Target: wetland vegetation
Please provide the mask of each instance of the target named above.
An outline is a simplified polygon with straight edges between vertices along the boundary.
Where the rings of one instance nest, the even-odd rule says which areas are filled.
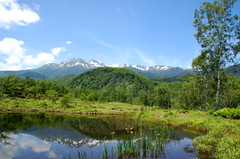
[[[23,113],[1,113],[0,125],[1,127],[1,142],[0,149],[1,157],[8,158],[27,158],[34,156],[38,158],[122,158],[170,158],[178,156],[188,158],[197,156],[197,152],[192,146],[192,139],[200,135],[201,133],[188,131],[178,128],[173,128],[153,123],[143,122],[124,116],[80,116],[58,115],[42,113],[27,114]]]
[[[61,147],[56,152],[61,153],[62,146],[55,143],[62,142],[60,132],[68,133],[72,130],[81,132],[81,136],[90,137],[94,143],[100,143],[101,147],[94,150],[104,158],[152,158],[167,158],[166,147],[173,137],[171,131],[165,130],[166,126],[176,127],[180,126],[184,129],[202,131],[201,136],[193,139],[193,145],[181,148],[186,152],[196,152],[195,157],[201,158],[236,159],[240,158],[240,108],[240,77],[226,73],[226,65],[239,65],[239,53],[240,49],[239,40],[239,19],[237,15],[231,15],[231,9],[238,0],[214,0],[213,3],[205,2],[195,12],[194,26],[197,30],[195,36],[202,49],[200,55],[193,60],[192,64],[195,74],[187,74],[179,79],[159,79],[151,80],[125,68],[97,68],[81,74],[73,76],[36,80],[29,78],[19,78],[12,74],[0,77],[1,143],[1,154],[9,155],[11,159],[15,154],[4,154],[16,150],[10,146],[16,141],[13,139],[25,140],[26,136],[31,139],[31,143],[41,143],[41,148],[32,145],[32,149],[22,143],[17,143],[26,152],[21,154],[27,155],[29,149],[40,152],[51,147],[48,142],[24,133],[28,131],[37,133],[41,136],[54,129],[53,136],[60,133],[60,137],[53,142],[53,147]],[[105,122],[105,116],[101,118],[90,116],[88,121],[79,115],[124,115],[140,124],[144,122],[150,122],[155,124],[153,129],[143,126],[126,126],[127,122],[118,124],[117,117]],[[75,154],[80,158],[86,158],[90,149],[84,147]],[[64,138],[64,143],[78,145],[81,139],[68,143],[69,139]],[[57,154],[52,151],[47,151],[48,158],[56,158]],[[100,142],[112,139],[117,140],[115,144],[111,141],[104,144]],[[64,114],[68,116],[48,114],[43,113]],[[72,152],[70,148],[64,147],[68,152]],[[74,115],[79,116],[75,119],[71,120]],[[33,112],[38,113],[33,116]],[[13,149],[4,151],[9,148]]]

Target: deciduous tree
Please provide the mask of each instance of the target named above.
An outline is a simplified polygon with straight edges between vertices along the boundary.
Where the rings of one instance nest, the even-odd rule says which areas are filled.
[[[238,56],[239,52],[239,44],[240,24],[239,20],[238,15],[232,15],[232,10],[237,0],[214,0],[212,3],[208,2],[204,2],[200,8],[195,11],[195,15],[194,26],[197,30],[195,36],[198,42],[202,48],[201,54],[202,58],[199,66],[203,66],[209,68],[206,73],[202,68],[202,74],[211,72],[216,80],[216,103],[215,110],[217,110],[219,105],[219,100],[221,84],[221,78],[224,73],[224,69],[228,63],[232,63],[239,62]]]

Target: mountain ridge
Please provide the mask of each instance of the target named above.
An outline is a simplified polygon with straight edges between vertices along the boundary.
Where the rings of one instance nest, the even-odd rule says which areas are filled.
[[[28,76],[31,78],[37,79],[48,78],[52,78],[60,76],[76,75],[90,70],[95,68],[102,67],[114,67],[103,62],[98,60],[93,59],[89,60],[84,60],[80,58],[76,58],[74,59],[73,59],[57,63],[49,63],[35,69],[24,70],[14,71],[0,71],[0,76],[4,76],[8,74],[17,74],[15,75],[23,78]],[[147,67],[148,66],[138,65],[134,65],[126,64],[117,68],[127,68],[136,72],[141,75],[142,75],[148,78],[170,77],[180,77],[187,73],[194,73],[192,69],[188,69],[184,68],[176,67],[161,65],[155,65]]]

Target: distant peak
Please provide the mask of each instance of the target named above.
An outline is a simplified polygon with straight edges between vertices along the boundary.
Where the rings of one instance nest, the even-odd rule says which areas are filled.
[[[99,67],[113,67],[113,66],[105,64],[104,62],[100,61],[95,59],[87,60],[86,61],[80,58],[76,58],[69,60],[58,63],[50,63],[45,66],[47,66],[57,68],[73,67],[77,66],[81,66],[88,69],[91,69]],[[156,65],[148,67],[141,65],[136,65],[126,64],[120,67],[125,68],[134,68],[142,71],[157,70],[167,70],[172,68],[173,67],[161,65]]]
[[[130,65],[124,64],[126,65],[121,66],[127,68],[127,67],[131,68],[135,68],[143,71],[154,70],[167,70],[173,67],[161,65],[156,65],[148,67],[140,65]]]

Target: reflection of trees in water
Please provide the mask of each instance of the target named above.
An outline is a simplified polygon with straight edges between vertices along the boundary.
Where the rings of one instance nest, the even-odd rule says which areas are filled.
[[[3,144],[4,146],[8,145],[12,145],[11,144],[8,140],[12,138],[8,137],[13,133],[11,132],[3,132],[1,129],[0,131],[0,144]]]
[[[140,123],[137,121],[121,116],[78,116],[80,117],[57,115],[41,113],[32,114],[14,113],[2,113],[0,119],[0,139],[1,143],[6,144],[11,144],[7,142],[10,138],[10,134],[17,133],[17,130],[21,129],[25,130],[34,127],[42,128],[47,127],[54,127],[65,130],[74,131],[87,136],[93,139],[101,140],[114,139],[127,139],[133,137],[143,131],[151,129],[151,127],[155,127],[156,123]],[[169,136],[169,140],[179,141],[185,137],[192,138],[196,137],[196,134],[188,133],[180,129],[170,129],[162,126],[162,130],[161,134],[166,131],[172,135]],[[186,147],[186,151],[188,151],[188,147]]]
[[[69,123],[73,129],[86,135],[95,139],[101,139],[99,140],[108,139],[112,139],[114,133],[114,138],[118,138],[123,139],[127,137],[131,136],[134,134],[127,133],[126,129],[134,128],[135,132],[139,130],[136,121],[132,120],[129,120],[129,118],[119,117],[102,117],[104,116],[98,117],[90,117],[90,118],[86,116],[87,117],[84,117],[78,118],[74,120],[70,120]]]
[[[61,116],[53,116],[49,114],[40,113],[36,114],[29,114],[11,113],[3,113],[1,114],[0,123],[0,143],[5,144],[3,145],[10,144],[8,141],[10,139],[10,135],[13,134],[17,134],[17,130],[22,129],[26,130],[28,128],[32,128],[30,127],[36,126],[40,128],[47,126],[56,126],[62,123],[63,121],[63,117]]]
[[[47,126],[51,126],[54,127],[62,123],[64,119],[64,117],[62,116],[57,116],[49,114],[40,113],[34,114],[28,114],[12,113],[8,113],[4,114],[5,113],[1,114],[0,124],[0,128],[4,131],[15,131],[19,129],[25,129],[30,128],[34,126],[36,126],[40,128]]]
[[[127,117],[119,116],[77,116],[79,117],[48,114],[40,113],[32,114],[10,113],[2,113],[0,116],[0,144],[5,145],[10,145],[13,140],[9,139],[18,132],[20,133],[24,131],[46,141],[54,142],[59,141],[58,143],[72,147],[79,147],[89,142],[96,144],[96,140],[101,144],[102,140],[115,139],[113,140],[123,141],[124,146],[129,146],[129,144],[133,143],[132,148],[137,150],[137,154],[139,155],[139,150],[144,153],[141,155],[146,156],[149,150],[143,151],[143,149],[151,146],[152,153],[164,155],[164,145],[171,142],[176,142],[176,144],[186,137],[192,139],[198,135],[184,131],[180,128],[178,129],[166,127],[155,123],[140,123]],[[187,145],[182,149],[188,153],[193,153],[194,149],[191,145]],[[122,154],[118,154],[125,156],[129,152],[125,152]],[[141,146],[138,149],[134,148],[136,145]],[[162,151],[157,152],[156,146]],[[124,142],[131,138],[130,142]],[[64,140],[68,139],[68,141]]]
[[[92,116],[81,116],[77,117],[69,116],[57,115],[41,113],[32,114],[16,113],[2,113],[0,119],[1,141],[6,141],[3,139],[9,138],[9,133],[17,132],[19,129],[26,130],[35,127],[41,128],[48,127],[57,127],[61,129],[68,130],[73,130],[89,136],[94,139],[101,139],[99,140],[108,139],[112,139],[112,135],[111,132],[119,132],[115,135],[121,139],[121,134],[124,139],[124,136],[134,135],[132,134],[128,134],[122,130],[124,130],[127,128],[133,127],[137,130],[136,124],[136,122],[123,117],[114,117],[98,116],[100,117]]]
[[[140,127],[144,129],[144,124],[139,125],[139,122],[122,116],[117,116],[119,117],[113,116],[81,116],[77,117],[69,116],[57,115],[41,113],[32,114],[14,113],[2,113],[0,120],[0,128],[1,132],[15,132],[20,129],[25,130],[34,126],[39,128],[48,127],[58,127],[62,129],[69,130],[74,130],[92,138],[101,140],[106,139],[112,139],[114,134],[114,139],[125,139],[132,136],[138,132]],[[179,140],[187,136],[192,139],[197,136],[190,133],[188,133],[180,129],[179,130],[171,129],[169,130],[179,134]],[[134,134],[127,130],[131,128],[134,130]],[[1,138],[5,137],[3,134]]]

